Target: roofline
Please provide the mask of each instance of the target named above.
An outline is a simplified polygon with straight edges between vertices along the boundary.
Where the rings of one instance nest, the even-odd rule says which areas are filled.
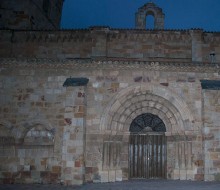
[[[69,31],[83,31],[100,30],[111,30],[128,31],[150,31],[154,32],[159,31],[165,31],[181,32],[196,31],[202,31],[204,33],[220,33],[220,31],[207,31],[203,29],[199,28],[183,29],[145,29],[127,28],[113,28],[106,26],[92,26],[88,28],[69,28],[53,29],[47,30],[49,29],[41,30],[32,30],[18,29],[0,28],[0,31],[4,31],[27,32],[52,32]]]

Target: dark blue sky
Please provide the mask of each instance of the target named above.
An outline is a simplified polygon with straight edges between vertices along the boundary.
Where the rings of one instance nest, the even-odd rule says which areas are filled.
[[[134,28],[135,22],[135,13],[141,6],[150,1],[150,0],[65,0],[64,2],[62,19],[61,24],[62,28],[66,29],[77,28],[87,28],[91,26],[95,26],[100,25],[108,26],[112,28]],[[220,31],[220,0],[152,0],[156,4],[163,9],[163,11],[165,14],[165,29],[180,29],[201,28],[207,31]],[[148,18],[150,25],[152,25],[153,18]]]

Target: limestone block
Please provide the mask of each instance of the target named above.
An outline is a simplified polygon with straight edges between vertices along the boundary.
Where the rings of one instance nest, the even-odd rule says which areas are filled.
[[[116,180],[116,171],[114,170],[110,170],[109,173],[109,182],[115,182]]]
[[[122,170],[116,170],[116,181],[122,181]]]
[[[84,119],[82,118],[74,118],[73,120],[73,124],[76,126],[83,127],[84,123]]]
[[[65,105],[66,107],[70,106],[74,106],[75,105],[74,100],[75,102],[74,98],[67,98],[65,101]]]
[[[119,88],[124,88],[128,87],[128,83],[120,83],[119,86]]]
[[[61,94],[62,92],[62,90],[60,89],[55,89],[54,92],[54,94]]]
[[[24,158],[20,158],[19,160],[20,160],[19,164],[20,162],[20,165],[24,165]]]
[[[73,113],[71,112],[66,112],[68,113],[64,113],[64,118],[73,118]]]
[[[61,166],[52,166],[52,172],[55,173],[60,173],[61,171]]]
[[[34,75],[35,71],[33,70],[19,70],[19,74],[22,75]]]
[[[83,184],[83,180],[75,179],[74,178],[71,182],[72,185],[82,185]]]
[[[38,179],[39,181],[40,177],[40,171],[31,171],[31,178],[35,180]]]
[[[215,176],[214,175],[206,174],[204,176],[204,180],[207,181],[214,181],[215,180]]]
[[[193,180],[194,178],[194,171],[192,170],[187,170],[186,173],[187,173],[186,176],[187,174],[186,180]]]
[[[99,172],[101,179],[101,183],[104,183],[109,182],[108,173],[108,171],[101,171]]]
[[[102,86],[102,83],[100,82],[95,82],[93,83],[92,84],[93,88],[98,88]]]
[[[219,155],[220,155],[218,152],[210,152],[210,156],[211,160],[218,160],[219,159]]]
[[[65,174],[63,175],[65,180],[73,180],[73,178],[72,174]]]
[[[187,178],[187,171],[183,169],[181,169],[180,172],[180,180],[186,180]]]
[[[30,101],[34,101],[35,102],[39,100],[39,95],[33,94],[31,94],[30,97]]]
[[[180,170],[178,169],[174,169],[173,176],[174,180],[176,180],[180,179]]]
[[[18,149],[18,157],[20,158],[24,158],[25,156],[25,149]]]
[[[75,162],[73,161],[66,161],[66,167],[74,167],[75,166]]]
[[[204,174],[195,174],[195,180],[198,181],[203,181],[204,179]]]
[[[70,133],[69,132],[65,132],[63,135],[63,139],[68,140],[70,139]]]
[[[92,124],[95,125],[96,125],[100,124],[100,119],[96,119],[96,118],[92,120]]]

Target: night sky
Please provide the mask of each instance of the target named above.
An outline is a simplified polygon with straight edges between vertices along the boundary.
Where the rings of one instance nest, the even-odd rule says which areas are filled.
[[[151,0],[66,0],[64,2],[62,19],[61,23],[61,27],[65,29],[83,28],[87,28],[91,26],[108,26],[111,28],[134,28],[135,24],[135,12],[142,6]],[[182,29],[201,28],[207,31],[220,31],[220,0],[152,0],[155,4],[162,8],[165,15],[165,29]],[[153,28],[153,17],[147,17],[148,28]]]

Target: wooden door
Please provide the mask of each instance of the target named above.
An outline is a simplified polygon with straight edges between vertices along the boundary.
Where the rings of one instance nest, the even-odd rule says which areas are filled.
[[[129,146],[129,170],[130,178],[166,178],[166,138],[164,134],[165,133],[148,133],[144,134],[132,134],[130,135]]]

